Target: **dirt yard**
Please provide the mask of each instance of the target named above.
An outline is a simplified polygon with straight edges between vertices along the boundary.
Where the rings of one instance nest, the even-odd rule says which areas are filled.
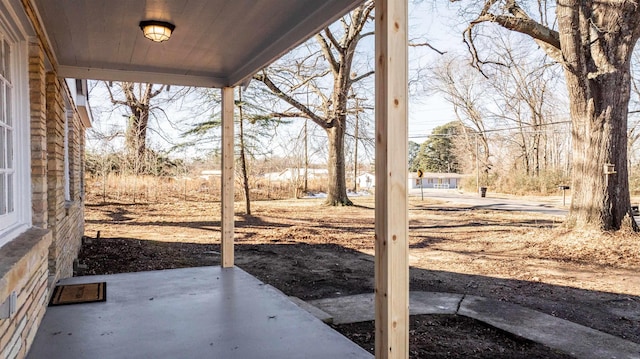
[[[560,219],[539,214],[477,210],[412,198],[410,202],[410,241],[411,289],[477,295],[519,304],[640,343],[640,237],[635,234],[568,233],[561,226]],[[236,265],[286,293],[306,300],[369,292],[373,291],[374,215],[373,202],[371,198],[354,198],[355,207],[325,208],[320,200],[293,200],[252,202],[253,216],[236,215]],[[86,209],[86,235],[89,239],[83,247],[80,260],[89,267],[83,274],[100,274],[219,264],[220,205],[214,202],[187,202],[169,198],[166,203],[102,203],[90,197]],[[564,354],[556,353],[545,347],[507,334],[468,319],[456,317],[418,316],[412,318],[411,358],[458,358],[567,358]],[[372,322],[336,328],[368,350],[372,349]],[[236,213],[244,213],[244,207],[237,203]]]

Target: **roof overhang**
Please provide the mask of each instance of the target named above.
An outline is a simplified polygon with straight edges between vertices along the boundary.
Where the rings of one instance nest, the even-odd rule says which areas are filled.
[[[160,83],[191,86],[214,87],[236,86],[245,83],[252,75],[342,16],[359,4],[362,0],[174,0],[152,0],[142,1],[120,0],[26,0],[32,7],[42,26],[42,35],[50,47],[56,69],[61,77],[73,78]],[[155,43],[143,37],[138,23],[143,20],[162,20],[177,26],[170,39],[162,43]]]

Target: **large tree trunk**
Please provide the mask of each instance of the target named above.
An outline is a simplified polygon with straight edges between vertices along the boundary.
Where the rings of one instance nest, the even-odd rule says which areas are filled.
[[[568,220],[570,225],[607,230],[618,230],[624,225],[638,230],[632,215],[628,182],[627,153],[627,114],[630,95],[630,57],[637,38],[636,4],[605,2],[601,5],[575,0],[557,7],[560,39],[568,88],[573,129],[572,201]],[[612,164],[614,173],[608,173],[606,166]]]
[[[140,111],[135,111],[130,117],[126,130],[125,139],[126,153],[134,174],[139,174],[143,172],[144,168],[144,162],[146,151],[146,138],[148,123],[148,112]]]
[[[328,171],[329,177],[326,204],[333,206],[344,205],[342,206],[354,205],[347,195],[347,189],[345,175],[345,160],[344,147],[345,125],[345,121],[336,121],[336,125],[326,130],[329,141]]]
[[[138,90],[136,95],[136,84],[132,82],[120,82],[118,86],[122,89],[123,99],[119,99],[115,98],[110,85],[105,86],[108,92],[112,103],[116,105],[126,106],[130,113],[125,135],[125,142],[127,159],[134,173],[137,174],[144,172],[146,164],[145,161],[147,153],[146,142],[148,122],[151,109],[150,101],[164,90],[164,84],[153,92],[153,84],[147,83],[143,89],[143,84],[138,84]]]
[[[572,138],[573,146],[572,187],[573,193],[570,212],[569,223],[581,227],[593,227],[605,230],[614,230],[620,228],[625,217],[633,218],[628,185],[627,148],[626,130],[627,126],[627,112],[629,97],[629,71],[619,71],[592,82],[590,88],[591,96],[585,98],[575,91],[576,77],[571,75],[567,76],[567,82],[570,90],[571,110],[573,122]],[[607,173],[605,166],[612,163],[614,173]],[[635,222],[629,222],[636,228]]]

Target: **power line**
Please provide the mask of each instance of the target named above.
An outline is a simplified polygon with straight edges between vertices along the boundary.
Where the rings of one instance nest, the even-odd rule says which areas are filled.
[[[528,124],[523,126],[516,127],[502,128],[485,130],[481,131],[477,131],[468,135],[473,135],[489,133],[506,131],[519,130],[525,127],[539,127],[555,125],[564,124],[570,124],[572,121],[560,121],[558,122],[553,122],[536,125],[532,125]],[[427,135],[413,135],[407,137],[409,138],[420,138],[434,136],[461,136],[458,134],[431,134]],[[543,134],[549,132],[539,131],[527,131],[520,133],[533,134]],[[557,131],[553,133],[560,134],[566,134],[570,132],[565,131]]]

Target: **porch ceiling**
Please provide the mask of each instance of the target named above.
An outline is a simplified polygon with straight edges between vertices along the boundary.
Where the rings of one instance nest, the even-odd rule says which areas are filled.
[[[59,75],[63,77],[162,83],[181,85],[214,87],[233,86],[241,84],[255,73],[347,12],[363,0],[150,0],[142,1],[120,0],[31,0],[53,51]],[[170,22],[177,27],[168,42],[155,43],[143,37],[138,23],[143,20],[158,20]]]

